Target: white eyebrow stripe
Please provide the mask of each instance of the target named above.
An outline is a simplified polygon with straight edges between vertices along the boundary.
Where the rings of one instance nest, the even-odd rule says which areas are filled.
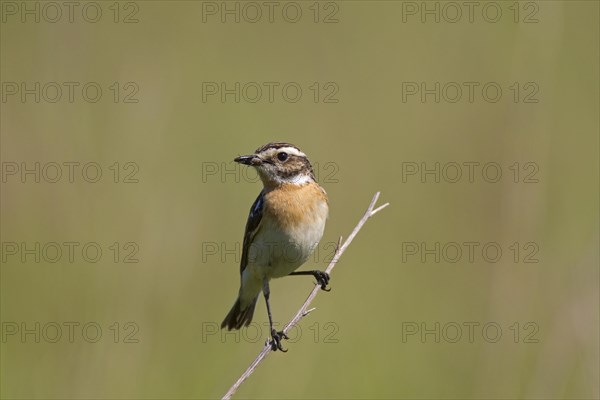
[[[291,147],[282,147],[278,149],[277,148],[277,152],[281,152],[282,151],[288,153],[288,154],[297,156],[302,157],[306,157],[306,154],[302,152],[295,148]]]

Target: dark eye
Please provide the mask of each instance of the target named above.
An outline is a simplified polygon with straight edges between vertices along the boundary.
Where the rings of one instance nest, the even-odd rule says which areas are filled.
[[[288,158],[288,154],[284,152],[281,152],[277,154],[277,156],[278,160],[282,162],[286,161]]]

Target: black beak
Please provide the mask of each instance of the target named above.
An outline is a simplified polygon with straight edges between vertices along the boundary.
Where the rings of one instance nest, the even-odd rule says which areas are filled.
[[[247,165],[253,166],[257,166],[262,164],[262,159],[261,159],[256,155],[250,155],[246,156],[240,156],[235,158],[234,160],[235,162]]]

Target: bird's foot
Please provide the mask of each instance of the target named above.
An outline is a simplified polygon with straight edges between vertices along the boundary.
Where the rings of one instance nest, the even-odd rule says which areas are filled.
[[[282,347],[281,341],[284,339],[289,339],[289,337],[282,331],[277,332],[274,328],[273,330],[272,328],[271,335],[272,338],[270,342],[272,350],[275,351],[279,350],[283,352],[287,352],[287,350]]]
[[[321,289],[328,292],[332,289],[329,288],[328,290],[327,286],[330,280],[330,276],[327,272],[319,271],[315,271],[314,273],[314,277],[315,277],[319,285],[321,285]]]

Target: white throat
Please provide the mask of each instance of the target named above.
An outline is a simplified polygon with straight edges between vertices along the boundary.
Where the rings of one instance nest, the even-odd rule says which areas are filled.
[[[287,178],[282,178],[276,175],[267,174],[263,174],[259,172],[263,185],[267,187],[275,185],[290,184],[298,186],[302,186],[309,183],[314,181],[313,177],[309,174],[302,174]]]

